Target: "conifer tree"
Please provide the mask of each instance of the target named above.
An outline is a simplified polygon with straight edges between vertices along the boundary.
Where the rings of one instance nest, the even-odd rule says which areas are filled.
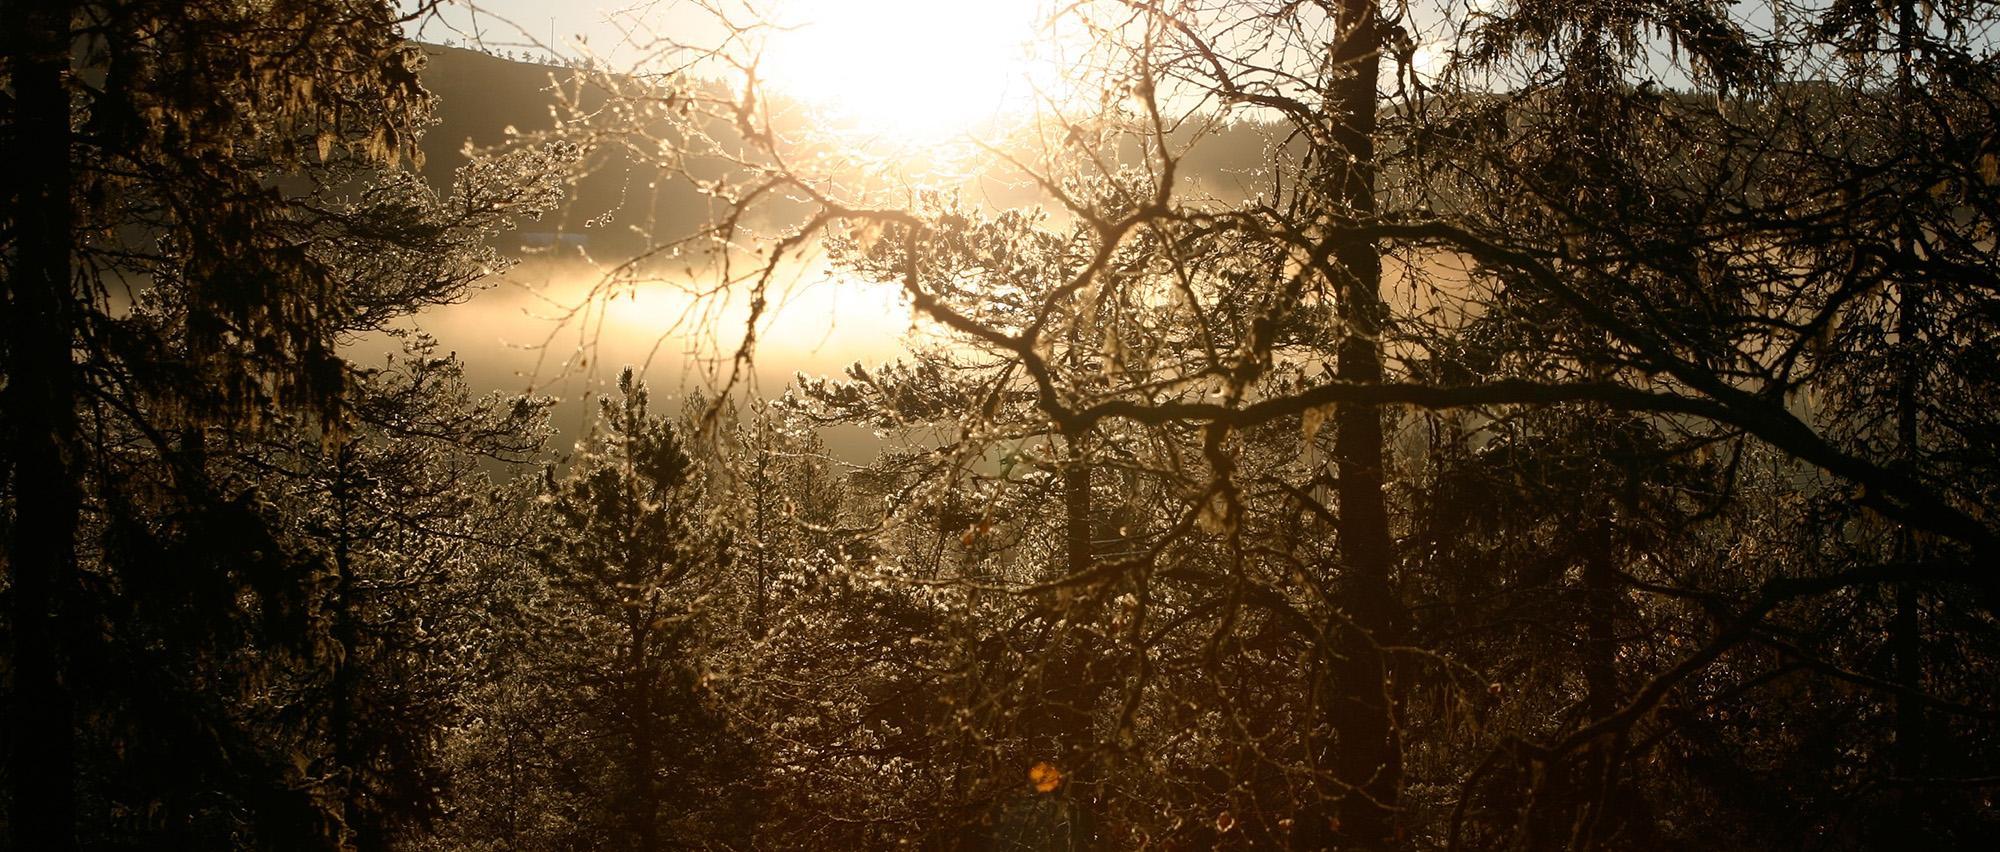
[[[750,806],[746,781],[755,761],[702,685],[701,654],[718,613],[711,611],[727,566],[729,540],[712,519],[706,472],[669,418],[649,412],[649,393],[628,367],[619,378],[617,399],[603,399],[596,428],[564,475],[549,474],[545,499],[548,520],[535,557],[548,578],[552,597],[543,611],[548,673],[574,692],[563,699],[586,717],[591,738],[566,745],[603,760],[602,809],[576,829],[612,832],[619,847],[650,852],[706,835],[741,831]]]

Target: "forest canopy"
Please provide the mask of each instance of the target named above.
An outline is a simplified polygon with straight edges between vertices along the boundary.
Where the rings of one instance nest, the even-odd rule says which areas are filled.
[[[614,13],[612,46],[463,5],[352,0],[22,0],[4,38],[0,479],[8,849],[1343,849],[1976,848],[2000,830],[2000,517],[2000,15],[1973,1],[1166,0],[852,5],[663,0]],[[615,380],[578,400],[532,392],[544,374],[491,382],[501,345],[445,346],[434,332],[525,269],[560,269],[586,283],[547,302],[537,364]],[[817,290],[885,294],[890,355],[770,381]],[[680,371],[601,363],[618,303],[662,305],[649,345],[681,355]],[[499,59],[424,44],[442,33]]]

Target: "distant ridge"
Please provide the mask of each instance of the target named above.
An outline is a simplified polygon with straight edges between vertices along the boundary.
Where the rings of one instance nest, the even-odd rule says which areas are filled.
[[[437,98],[436,122],[423,137],[424,176],[435,188],[448,189],[454,172],[466,163],[465,146],[486,147],[505,142],[509,126],[527,134],[552,129],[553,81],[569,80],[575,69],[537,62],[508,59],[468,49],[418,42],[427,63],[420,74],[423,85]],[[617,259],[643,249],[649,239],[632,231],[631,224],[646,219],[649,206],[653,227],[662,234],[687,232],[706,218],[701,196],[683,183],[667,180],[657,172],[635,170],[620,153],[594,155],[572,189],[567,202],[540,222],[528,224],[502,241],[511,254],[573,253],[581,248],[599,259]]]

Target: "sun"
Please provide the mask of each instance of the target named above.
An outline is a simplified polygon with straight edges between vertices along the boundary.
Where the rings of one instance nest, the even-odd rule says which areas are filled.
[[[782,28],[765,41],[759,73],[780,94],[802,101],[848,129],[901,137],[916,144],[987,130],[1029,111],[1059,75],[1042,27],[1048,0],[793,0],[777,19]]]

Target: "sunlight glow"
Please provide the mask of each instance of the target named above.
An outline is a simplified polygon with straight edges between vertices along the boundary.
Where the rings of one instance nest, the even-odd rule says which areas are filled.
[[[903,137],[902,141],[918,144],[985,130],[1033,107],[1037,87],[1056,78],[1056,67],[1048,57],[1035,55],[1042,0],[796,0],[779,20],[789,28],[767,40],[760,73],[781,92],[826,111],[827,117],[859,131]]]

